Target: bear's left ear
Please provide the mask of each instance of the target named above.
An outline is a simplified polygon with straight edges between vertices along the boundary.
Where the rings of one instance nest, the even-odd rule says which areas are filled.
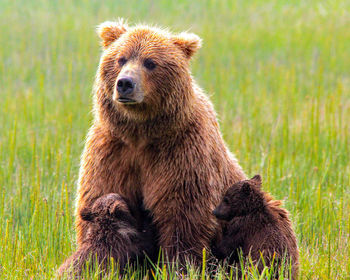
[[[97,27],[97,32],[99,36],[102,40],[102,43],[101,41],[103,47],[106,48],[113,42],[117,40],[122,34],[126,32],[128,27],[126,22],[124,19],[120,19],[116,22],[114,22],[108,21],[104,22]]]
[[[179,47],[184,53],[186,57],[186,58],[190,59],[193,55],[201,46],[201,38],[195,34],[183,32],[176,36],[172,38],[173,41],[175,45]]]

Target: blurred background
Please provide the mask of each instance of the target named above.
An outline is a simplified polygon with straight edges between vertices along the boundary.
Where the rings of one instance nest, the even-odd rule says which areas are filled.
[[[170,28],[174,32],[191,31],[203,38],[203,46],[192,62],[192,74],[214,103],[223,135],[232,152],[236,155],[248,176],[262,174],[265,190],[269,191],[278,199],[284,199],[286,208],[290,211],[300,246],[301,279],[350,279],[350,251],[349,243],[350,221],[350,72],[350,1],[280,1],[274,0],[138,1],[134,0],[122,1],[16,1],[0,0],[0,248],[0,275],[2,279],[49,279],[63,260],[75,250],[74,203],[80,158],[86,134],[92,119],[92,87],[101,52],[95,28],[101,22],[122,17],[128,19],[130,25],[141,22]]]

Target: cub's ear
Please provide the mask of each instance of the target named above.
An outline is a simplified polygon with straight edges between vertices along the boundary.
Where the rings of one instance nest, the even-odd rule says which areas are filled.
[[[117,200],[110,206],[109,211],[110,214],[116,214],[116,213],[121,211],[122,212],[128,213],[129,211],[129,210],[128,206],[124,200],[120,199],[121,200]]]
[[[80,217],[85,221],[92,222],[94,219],[94,214],[92,213],[90,208],[86,207],[84,208],[80,211]]]
[[[115,201],[109,208],[109,214],[114,214],[117,210],[118,212],[119,206],[120,208],[120,203],[119,201]]]
[[[121,18],[116,22],[107,21],[100,24],[97,28],[97,32],[99,36],[102,40],[101,45],[102,43],[103,48],[107,48],[110,44],[119,38],[122,34],[126,32],[128,27],[126,21]]]
[[[183,32],[176,36],[172,39],[175,45],[179,47],[184,53],[186,57],[186,58],[190,59],[194,54],[201,46],[201,38],[195,34]]]
[[[244,184],[243,182],[242,189],[241,188],[242,192],[246,195],[249,195],[251,191],[251,187],[249,183],[247,182],[245,182]]]
[[[250,179],[256,183],[256,184],[261,185],[262,181],[262,179],[260,175],[258,174],[256,175]]]

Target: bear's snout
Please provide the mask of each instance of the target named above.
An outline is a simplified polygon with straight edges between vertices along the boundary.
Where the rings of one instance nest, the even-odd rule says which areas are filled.
[[[219,212],[218,208],[215,208],[212,212],[213,215],[217,217],[220,216],[220,212]]]
[[[123,102],[127,102],[131,100],[130,96],[133,92],[135,87],[135,83],[133,82],[132,78],[128,77],[121,77],[117,82],[117,90],[119,94],[119,96],[118,101]]]
[[[212,213],[217,219],[222,220],[227,220],[227,221],[231,219],[232,218],[227,215],[227,211],[226,207],[221,204],[217,206],[212,212]]]

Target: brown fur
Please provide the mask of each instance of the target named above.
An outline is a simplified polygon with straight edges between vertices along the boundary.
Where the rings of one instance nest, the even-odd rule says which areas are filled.
[[[142,202],[152,212],[160,237],[160,243],[170,258],[189,256],[199,259],[205,246],[207,249],[211,239],[222,230],[211,213],[228,187],[237,181],[245,179],[245,175],[234,157],[227,148],[221,136],[212,104],[192,78],[189,69],[189,61],[191,57],[200,46],[200,39],[194,34],[182,33],[178,35],[173,35],[161,29],[140,25],[133,27],[127,27],[120,22],[104,24],[99,29],[104,48],[95,82],[94,123],[89,132],[81,164],[77,205],[77,211],[86,206],[105,193],[114,192],[121,194],[129,200],[135,213]],[[123,68],[131,65],[137,73],[139,93],[143,101],[131,106],[117,102],[116,81]],[[86,234],[87,224],[77,215],[77,239],[79,246]],[[155,69],[149,70],[144,67],[144,61],[151,58],[156,65]],[[127,61],[123,67],[119,64],[121,57]]]
[[[220,259],[224,259],[230,257],[230,262],[235,263],[239,262],[239,251],[241,248],[244,258],[251,257],[252,261],[259,264],[258,267],[261,271],[264,267],[261,261],[261,254],[263,255],[266,265],[269,265],[275,253],[275,263],[284,259],[288,261],[291,259],[293,280],[297,278],[298,264],[298,249],[295,234],[294,234],[287,210],[280,207],[281,202],[274,200],[266,193],[261,190],[261,177],[258,174],[251,179],[238,182],[228,189],[222,201],[212,213],[221,220],[229,221],[222,240],[213,249],[214,255]]]
[[[145,253],[153,260],[157,254],[156,235],[152,229],[151,220],[148,216],[144,219],[149,223],[144,225],[144,229],[138,232],[136,220],[131,214],[128,206],[125,200],[119,194],[108,194],[101,197],[95,201],[92,207],[86,207],[80,211],[80,217],[87,223],[88,227],[87,233],[76,252],[67,259],[60,267],[58,271],[58,276],[71,275],[79,276],[89,260],[89,269],[93,269],[97,264],[102,271],[107,270],[110,265],[110,261],[115,262],[115,268],[118,264],[122,272],[128,262],[131,264],[137,261],[143,264]]]

